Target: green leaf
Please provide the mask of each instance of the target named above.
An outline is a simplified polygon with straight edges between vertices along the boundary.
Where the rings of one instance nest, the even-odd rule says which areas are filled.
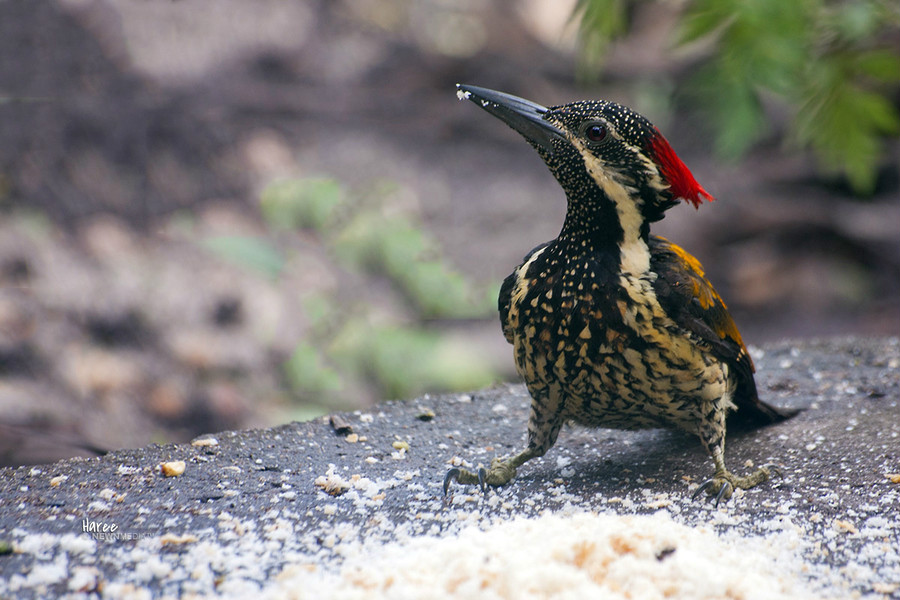
[[[282,420],[301,422],[311,421],[317,418],[322,417],[332,412],[333,407],[329,408],[315,404],[303,404],[293,407],[287,411],[286,418]]]
[[[883,96],[875,92],[860,90],[856,90],[856,110],[863,120],[863,127],[869,129],[875,134],[895,134],[900,133],[900,117],[893,103]]]
[[[604,57],[610,43],[614,40],[624,35],[628,29],[627,13],[629,5],[636,3],[635,0],[578,0],[571,18],[579,22],[579,29],[580,57],[583,62],[583,70],[595,70]]]
[[[716,117],[718,126],[718,133],[716,137],[716,150],[719,155],[728,158],[734,159],[742,156],[753,143],[760,139],[767,129],[765,116],[756,93],[742,82],[734,82],[731,86],[723,85],[721,94],[717,101]]]
[[[333,299],[321,293],[313,293],[304,299],[303,304],[303,308],[307,318],[310,322],[314,331],[326,325],[334,316],[335,310]]]
[[[470,389],[489,384],[494,377],[484,358],[470,348],[462,347],[447,340],[435,332],[422,329],[386,327],[372,331],[369,368],[389,397],[406,397],[426,389]]]
[[[202,244],[209,250],[228,261],[274,279],[280,275],[284,266],[284,258],[278,249],[266,240],[245,236],[215,236],[204,239]]]
[[[406,290],[420,308],[426,317],[451,317],[472,316],[476,311],[468,298],[468,287],[464,279],[457,273],[448,271],[442,264],[435,262],[423,262],[413,265],[403,282]]]
[[[353,219],[342,228],[329,240],[332,249],[337,258],[345,264],[361,267],[378,265],[379,241],[383,224],[381,219],[369,212],[359,212]]]
[[[379,253],[381,263],[389,274],[402,277],[420,258],[428,245],[422,231],[413,227],[405,220],[396,219],[386,224],[379,238]]]
[[[870,38],[882,24],[881,12],[873,2],[860,2],[849,2],[834,7],[834,18],[829,23],[831,29],[844,40],[859,42]]]
[[[264,217],[270,226],[285,229],[308,228],[322,230],[331,220],[335,210],[342,201],[342,193],[339,184],[335,180],[309,178],[311,179],[291,179],[279,181],[270,184],[263,190],[260,200],[260,206]]]
[[[717,155],[731,159],[737,159],[768,130],[764,112],[755,91],[745,79],[722,70],[726,68],[721,63],[704,66],[692,79],[690,97],[700,103],[705,104],[704,112],[710,115],[715,137],[714,149]]]
[[[809,144],[825,170],[844,172],[856,194],[868,194],[873,191],[880,159],[881,136],[900,132],[900,117],[891,103],[877,93],[862,89],[843,74],[848,64],[844,57],[834,57],[822,63],[816,77],[810,79],[811,89],[795,120],[793,134],[799,145]]]
[[[726,27],[735,20],[734,6],[731,2],[724,0],[701,0],[689,4],[688,8],[683,16],[678,37],[679,43],[684,44],[696,41]]]
[[[325,365],[318,351],[308,343],[304,342],[299,344],[285,364],[284,367],[286,378],[294,390],[308,394],[314,394],[329,391],[335,391],[341,389],[340,378],[337,372]]]
[[[855,60],[855,65],[859,72],[869,76],[876,80],[888,83],[893,82],[900,81],[900,56],[888,50],[874,50],[859,54]]]

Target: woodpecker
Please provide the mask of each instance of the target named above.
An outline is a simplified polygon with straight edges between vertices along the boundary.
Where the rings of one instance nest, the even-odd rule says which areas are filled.
[[[516,366],[532,397],[525,450],[511,457],[494,459],[489,469],[450,469],[444,480],[445,496],[450,482],[498,486],[509,483],[524,462],[544,455],[554,444],[563,424],[570,421],[587,426],[624,429],[675,428],[697,435],[714,462],[715,474],[696,489],[694,497],[705,491],[718,501],[730,498],[735,488],[749,489],[780,473],[775,465],[765,465],[742,477],[726,469],[724,455],[726,424],[751,428],[781,421],[795,414],[760,401],[754,379],[754,365],[726,305],[706,277],[699,260],[667,239],[650,234],[650,224],[663,218],[665,211],[684,201],[698,208],[703,200],[713,201],[655,126],[627,107],[608,101],[583,101],[548,107],[508,94],[469,85],[457,85],[459,98],[470,100],[517,131],[535,148],[566,193],[568,208],[560,236],[533,249],[501,286],[498,304],[504,336],[513,347]]]

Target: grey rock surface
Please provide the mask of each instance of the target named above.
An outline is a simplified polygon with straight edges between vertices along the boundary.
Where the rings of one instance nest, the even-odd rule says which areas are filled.
[[[505,385],[469,394],[422,397],[408,402],[387,402],[369,411],[267,429],[211,434],[186,444],[117,451],[101,458],[65,460],[55,464],[0,470],[0,551],[0,598],[71,597],[243,596],[267,591],[287,565],[338,566],[350,542],[389,543],[419,535],[449,536],[465,525],[553,511],[591,511],[621,514],[666,513],[680,523],[711,528],[723,535],[753,537],[790,536],[799,565],[790,565],[818,597],[898,597],[900,582],[900,340],[833,339],[772,345],[753,351],[761,395],[775,404],[806,409],[787,423],[729,437],[726,453],[729,469],[742,474],[752,464],[774,462],[784,466],[785,477],[742,493],[716,508],[706,498],[690,501],[691,491],[712,473],[712,464],[695,438],[669,431],[631,432],[567,428],[547,456],[524,465],[511,485],[486,492],[454,485],[445,500],[441,492],[442,477],[452,464],[475,466],[522,448],[530,398],[522,385]],[[185,461],[182,475],[164,476],[161,463]]]

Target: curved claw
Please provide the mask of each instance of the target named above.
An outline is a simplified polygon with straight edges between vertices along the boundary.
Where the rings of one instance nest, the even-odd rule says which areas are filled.
[[[474,476],[468,472],[464,473],[462,469],[454,467],[447,471],[443,483],[443,495],[446,497],[448,493],[450,484],[453,480],[459,482],[461,476],[465,475],[465,484],[472,483],[476,483],[469,479]],[[487,475],[487,471],[481,466],[477,472],[477,483],[481,489],[482,493],[486,493],[487,487],[486,479]]]
[[[691,496],[691,500],[694,501],[702,493],[707,490],[711,487],[716,483],[714,479],[709,479],[704,482],[698,486],[698,487]]]
[[[717,494],[715,500],[714,507],[717,508],[722,498],[726,496],[730,497],[734,490],[733,486],[730,482],[726,480]]]
[[[720,489],[716,494],[715,499],[714,506],[717,507],[722,499],[730,496],[734,491],[734,487],[730,481],[724,480]],[[717,484],[716,479],[709,479],[702,483],[694,492],[691,497],[692,502],[701,494]]]
[[[451,481],[457,481],[460,474],[460,469],[455,467],[450,469],[449,469],[445,476],[443,483],[443,495],[446,497],[448,493],[449,486]],[[479,479],[483,481],[480,475]],[[482,489],[484,487],[482,482]]]
[[[766,469],[772,473],[783,479],[784,477],[783,471],[781,466],[774,463],[767,463],[761,466]]]

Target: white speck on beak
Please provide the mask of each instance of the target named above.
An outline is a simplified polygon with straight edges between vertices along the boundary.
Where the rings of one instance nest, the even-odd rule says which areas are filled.
[[[471,92],[462,90],[463,89],[457,89],[456,95],[457,95],[458,100],[466,100],[470,98],[471,94]]]

